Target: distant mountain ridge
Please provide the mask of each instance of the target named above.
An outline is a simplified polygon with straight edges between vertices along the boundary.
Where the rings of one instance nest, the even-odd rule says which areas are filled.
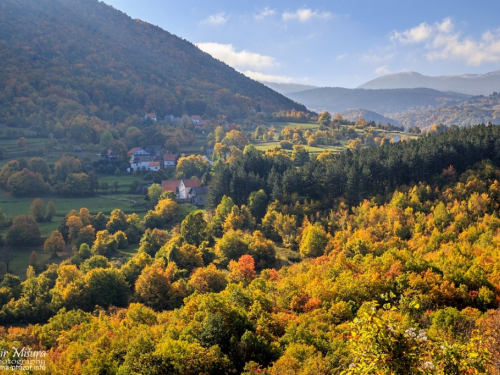
[[[482,74],[446,75],[436,77],[426,76],[416,72],[402,72],[379,77],[364,84],[358,87],[362,89],[388,89],[411,88],[429,88],[441,91],[449,91],[471,95],[489,95],[500,90],[500,70],[488,73]]]
[[[406,89],[383,89],[379,90],[357,89],[335,88],[317,88],[299,92],[287,94],[288,97],[305,105],[311,110],[320,111],[326,110],[333,113],[346,111],[354,109],[359,110],[360,108],[386,115],[389,113],[407,111],[413,109],[425,109],[447,105],[459,104],[471,97],[463,94],[448,92],[441,92],[436,90],[424,88]]]
[[[291,93],[303,91],[311,89],[318,88],[317,86],[308,85],[292,83],[279,83],[273,82],[261,81],[261,83],[262,83],[275,91],[280,93],[284,95]]]
[[[213,116],[225,115],[231,118],[246,116],[259,107],[269,113],[278,110],[306,110],[304,106],[294,102],[262,84],[252,80],[202,51],[192,44],[155,26],[132,18],[110,6],[96,0],[1,0],[0,6],[0,124],[19,127],[38,126],[42,128],[55,123],[67,124],[70,119],[80,115],[96,117],[112,123],[121,122],[133,114],[143,118],[145,113],[155,113],[158,118],[171,114],[178,116],[184,113]]]
[[[342,111],[341,113],[343,117],[347,120],[352,121],[356,121],[361,118],[367,121],[373,121],[376,123],[386,124],[389,123],[392,125],[399,126],[401,125],[397,120],[384,116],[372,111],[361,109],[351,109],[353,110]]]
[[[409,111],[398,114],[394,114],[394,119],[404,126],[409,127],[415,125],[424,129],[438,123],[449,125],[466,126],[490,122],[494,124],[500,124],[500,93],[496,93],[488,96],[476,96],[458,105],[440,107],[422,111]]]

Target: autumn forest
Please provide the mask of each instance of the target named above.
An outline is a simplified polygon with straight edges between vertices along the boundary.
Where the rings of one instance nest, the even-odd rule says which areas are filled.
[[[184,40],[95,0],[0,0],[0,369],[2,373],[58,374],[177,375],[264,374],[276,375],[351,374],[500,374],[500,126],[489,123],[464,126],[437,123],[425,129],[346,119],[340,114],[314,112],[238,72]]]

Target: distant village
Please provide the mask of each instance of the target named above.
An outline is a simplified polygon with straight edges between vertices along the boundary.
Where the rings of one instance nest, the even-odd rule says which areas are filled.
[[[151,145],[144,147],[135,147],[126,152],[129,159],[130,167],[126,170],[129,172],[154,172],[161,169],[174,168],[177,166],[177,161],[180,156],[179,154],[170,152],[162,153],[162,145]],[[197,178],[190,179],[170,180],[163,180],[161,184],[164,192],[173,192],[180,203],[190,203],[197,206],[204,206],[207,194],[209,190],[209,186],[201,186],[201,181]],[[202,120],[199,115],[194,115],[189,118],[198,128],[203,129],[209,120]],[[164,119],[172,123],[180,122],[182,118],[171,115],[167,115]],[[211,166],[214,162],[207,156],[213,153],[213,149],[207,149],[207,155],[202,156]],[[147,113],[144,117],[153,121],[157,121],[157,116],[153,113]],[[111,149],[108,153],[108,158],[114,158]]]

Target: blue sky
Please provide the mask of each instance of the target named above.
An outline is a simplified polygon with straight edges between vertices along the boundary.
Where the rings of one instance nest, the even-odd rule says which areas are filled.
[[[254,79],[337,87],[356,87],[381,75],[411,70],[430,76],[468,73],[484,73],[500,69],[500,1],[424,0],[400,0],[358,1],[354,0],[318,1],[243,1],[141,0],[105,0],[104,2],[131,16],[158,26],[197,45],[203,50]]]

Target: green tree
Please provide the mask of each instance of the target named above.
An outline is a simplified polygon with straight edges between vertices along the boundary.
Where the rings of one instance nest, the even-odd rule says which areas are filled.
[[[255,226],[255,220],[252,215],[249,209],[244,205],[241,206],[241,208],[235,205],[227,216],[224,222],[223,227],[224,231],[233,230],[253,230]]]
[[[126,230],[128,226],[127,218],[125,214],[122,210],[118,209],[114,209],[111,213],[109,219],[109,220],[106,225],[106,229],[109,233],[113,234],[118,231],[126,231]]]
[[[92,246],[94,242],[95,238],[95,229],[90,225],[86,225],[80,229],[74,242],[76,248],[80,248],[82,244],[87,244],[88,246]]]
[[[111,255],[117,248],[118,244],[116,238],[112,235],[106,230],[102,231],[96,232],[96,238],[92,247],[91,250],[93,254],[107,256]]]
[[[268,198],[264,190],[260,189],[261,190],[255,191],[250,193],[247,206],[251,213],[254,218],[259,222],[265,216],[267,208]]]
[[[46,216],[45,221],[50,222],[52,221],[52,219],[56,214],[56,208],[54,203],[52,202],[54,201],[49,201],[46,208],[47,215]]]
[[[206,238],[206,231],[207,225],[202,211],[196,211],[198,212],[188,214],[181,224],[181,234],[187,243],[194,245],[198,247]]]
[[[265,134],[267,134],[267,130],[265,126],[261,125],[258,125],[255,130],[253,135],[254,139],[262,139]]]
[[[90,271],[94,269],[101,268],[108,268],[112,267],[107,258],[101,255],[93,255],[88,259],[83,262],[80,266],[80,270],[84,273],[88,273]]]
[[[210,165],[208,161],[204,159],[202,155],[191,155],[179,158],[177,162],[176,171],[176,178],[190,178],[194,176],[200,177],[209,169]]]
[[[179,208],[179,204],[174,201],[170,199],[161,199],[158,203],[154,209],[149,211],[145,216],[144,221],[146,227],[151,228],[160,227],[164,227],[172,221],[176,214]]]
[[[148,188],[147,195],[148,199],[149,197],[150,205],[151,207],[155,207],[158,203],[160,197],[163,192],[163,188],[159,184],[154,183]]]
[[[34,172],[35,173],[39,173],[42,177],[44,181],[48,182],[50,178],[50,174],[51,174],[50,168],[46,161],[42,158],[38,157],[34,157],[29,161],[28,165],[28,169]]]
[[[35,270],[36,271],[40,270],[41,266],[39,261],[38,259],[38,255],[35,250],[31,252],[29,260],[29,265],[33,267]]]
[[[293,146],[292,157],[293,161],[296,166],[302,166],[309,161],[309,153],[304,146],[300,145],[295,145]]]
[[[107,308],[112,305],[118,307],[122,307],[126,306],[129,293],[129,286],[124,277],[117,268],[96,268],[89,271],[85,276],[85,285],[88,291],[91,305],[93,306],[98,305]]]
[[[262,233],[258,230],[253,232],[252,238],[249,242],[249,250],[256,263],[256,267],[260,269],[272,267],[275,263],[276,257],[276,248],[274,243],[270,240],[266,239]]]
[[[16,160],[12,160],[6,163],[2,168],[0,172],[0,184],[5,188],[7,187],[7,183],[9,178],[15,173],[18,172],[21,168],[19,162]]]
[[[309,258],[316,257],[320,256],[324,254],[328,239],[327,235],[321,224],[317,223],[313,224],[308,224],[302,233],[302,237],[299,248],[301,256],[304,258]]]
[[[43,200],[40,198],[36,198],[32,203],[30,206],[30,210],[31,214],[35,219],[37,222],[41,222],[45,221],[46,215],[46,209]]]
[[[18,172],[13,173],[8,179],[6,189],[16,196],[28,196],[39,195],[47,193],[50,189],[49,185],[44,182],[42,176],[31,171],[25,168]]]
[[[223,232],[223,225],[227,217],[231,213],[233,206],[234,208],[234,203],[231,197],[224,195],[222,198],[220,203],[216,207],[214,216],[209,220],[208,225],[208,230],[211,235],[215,237],[221,237]]]
[[[221,142],[229,147],[234,146],[241,150],[243,150],[245,146],[249,144],[248,138],[240,131],[234,129],[226,133],[225,137]]]
[[[330,113],[326,111],[325,111],[321,113],[318,118],[318,123],[322,126],[329,126],[332,121],[332,117]]]
[[[217,142],[217,143],[222,141],[222,139],[224,139],[226,133],[225,132],[222,126],[217,126],[214,131],[215,137],[215,142]]]
[[[6,239],[8,244],[12,246],[27,246],[36,245],[40,244],[42,240],[41,236],[41,232],[36,222],[32,217],[24,215],[18,215],[14,220],[12,225],[7,232]]]
[[[221,263],[227,265],[230,260],[235,260],[248,252],[248,245],[241,230],[228,230],[217,243],[215,247],[215,252]]]
[[[54,165],[54,176],[57,181],[64,181],[72,173],[77,173],[81,172],[82,168],[80,160],[70,156],[62,156]]]
[[[20,137],[17,141],[17,146],[23,149],[26,149],[28,145],[28,142],[26,138],[24,137]]]
[[[70,173],[64,181],[65,182],[60,182],[56,185],[56,189],[58,193],[64,196],[74,197],[83,196],[89,196],[94,194],[94,189],[92,186],[92,179],[87,174],[83,173]]]
[[[170,238],[168,231],[155,228],[153,229],[147,228],[140,240],[140,245],[138,253],[145,253],[150,256],[154,257],[156,253]]]

